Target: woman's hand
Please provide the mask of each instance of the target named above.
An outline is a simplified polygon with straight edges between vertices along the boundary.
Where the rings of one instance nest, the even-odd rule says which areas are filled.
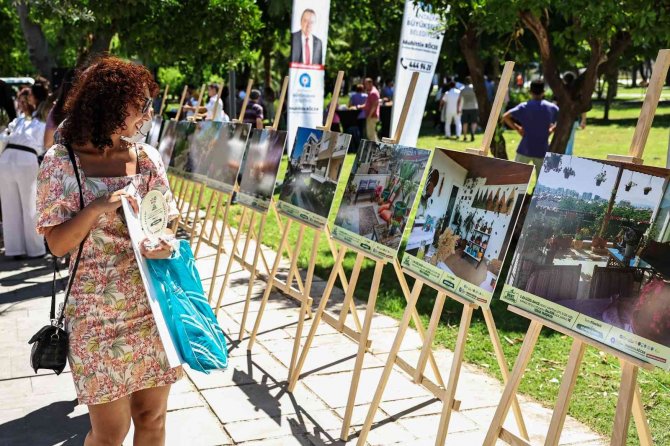
[[[113,212],[121,206],[122,202],[121,197],[126,197],[128,200],[135,213],[139,213],[139,208],[136,199],[130,194],[122,189],[98,198],[91,203],[91,204],[100,214]]]
[[[147,247],[146,244],[149,240],[147,238],[140,243],[140,251],[143,256],[148,259],[165,259],[171,257],[173,250],[172,245],[168,242],[162,239],[159,240],[158,246],[152,247]]]

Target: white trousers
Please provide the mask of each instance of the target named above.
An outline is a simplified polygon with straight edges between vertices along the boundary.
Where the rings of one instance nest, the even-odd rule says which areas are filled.
[[[455,124],[456,136],[459,137],[461,136],[462,132],[461,115],[454,111],[449,111],[449,109],[446,113],[445,128],[445,136],[450,137],[451,135],[451,124],[453,119]]]
[[[6,149],[0,157],[0,199],[2,211],[3,238],[6,256],[16,256],[20,255],[37,256],[44,255],[46,251],[43,237],[36,232],[36,194],[38,167],[37,159],[33,154],[12,149]]]

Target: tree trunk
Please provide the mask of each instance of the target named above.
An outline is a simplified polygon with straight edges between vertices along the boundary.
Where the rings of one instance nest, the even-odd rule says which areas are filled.
[[[55,58],[51,52],[45,35],[40,25],[32,21],[29,16],[29,7],[26,0],[16,2],[16,6],[22,30],[28,49],[29,57],[32,63],[41,75],[50,78],[52,69],[56,66]]]
[[[474,24],[468,23],[463,35],[459,40],[459,44],[466,61],[477,99],[480,125],[484,127],[488,121],[492,104],[489,100],[487,94],[484,76],[484,64],[479,55],[479,40]],[[498,138],[494,136],[490,149],[494,157],[504,159],[508,159],[506,151],[504,138],[501,133]]]
[[[618,67],[615,63],[610,70],[609,68],[605,76],[607,83],[607,92],[605,101],[604,114],[603,118],[605,122],[609,122],[609,113],[612,101],[616,97],[618,84]]]
[[[571,134],[574,122],[579,117],[581,113],[577,108],[578,106],[574,102],[569,105],[565,104],[561,106],[555,130],[550,144],[549,151],[556,153],[564,153]]]

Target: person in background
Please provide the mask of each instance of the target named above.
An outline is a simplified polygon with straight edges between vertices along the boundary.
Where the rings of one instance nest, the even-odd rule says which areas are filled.
[[[198,96],[199,94],[194,86],[188,84],[187,90],[187,94],[182,109],[182,113],[181,115],[182,119],[187,119],[192,117],[195,113],[195,107],[198,103]]]
[[[371,78],[366,78],[364,83],[367,94],[366,103],[362,106],[357,107],[365,112],[365,118],[366,122],[365,129],[366,129],[365,134],[368,140],[377,142],[378,138],[376,128],[380,114],[380,95]]]
[[[385,86],[382,88],[381,95],[383,102],[390,102],[393,100],[394,90],[394,81],[391,79],[387,79],[385,83]]]
[[[206,115],[205,118],[207,120],[212,120],[220,122],[226,122],[230,120],[227,114],[225,113],[222,99],[219,94],[219,84],[211,83],[208,88],[208,92],[209,98],[207,103],[205,106]]]
[[[365,134],[365,111],[361,109],[363,105],[364,106],[367,99],[367,93],[365,92],[365,88],[363,84],[357,84],[355,87],[355,91],[350,96],[348,104],[348,109],[356,109],[360,110],[357,116],[357,126],[359,130],[359,140],[360,136]]]
[[[440,107],[444,123],[444,130],[446,138],[451,138],[451,124],[454,123],[456,135],[456,139],[460,138],[462,130],[460,112],[461,114],[461,103],[460,90],[456,88],[455,83],[451,80],[447,86],[447,91],[442,96],[440,103]]]
[[[275,105],[276,95],[274,90],[270,86],[266,86],[263,91],[263,97],[262,104],[264,111],[264,116],[267,121],[270,126],[274,120],[275,114]]]
[[[544,99],[544,90],[545,86],[543,80],[533,80],[530,85],[531,100],[520,104],[503,114],[503,120],[507,126],[517,131],[522,137],[517,149],[516,161],[524,163],[533,163],[536,170],[535,174],[538,175],[542,166],[545,155],[549,147],[548,140],[556,125],[559,109],[556,105]]]
[[[468,75],[465,79],[466,84],[460,93],[460,98],[462,106],[462,115],[461,119],[463,128],[463,141],[467,140],[465,139],[469,129],[470,135],[470,141],[474,141],[474,135],[477,129],[478,113],[478,105],[476,95],[472,83],[472,79]]]
[[[488,101],[492,103],[494,101],[496,90],[496,84],[494,80],[485,75],[484,77],[487,96]]]
[[[68,94],[71,88],[74,76],[74,70],[68,70],[65,74],[61,83],[56,92],[56,98],[46,120],[46,125],[44,139],[44,148],[50,148],[54,143],[54,134],[59,126],[65,118],[64,107]]]
[[[68,115],[62,126],[62,135],[69,148],[58,143],[48,150],[39,171],[37,190],[37,230],[44,234],[54,255],[76,254],[81,244],[82,253],[77,274],[73,277],[70,298],[64,310],[68,342],[68,360],[79,404],[87,404],[91,427],[84,441],[85,445],[120,445],[127,435],[132,421],[134,426],[133,443],[137,445],[164,445],[167,402],[170,386],[184,375],[181,367],[170,367],[142,281],[127,227],[119,211],[124,196],[135,209],[138,204],[125,188],[132,183],[141,197],[153,189],[164,195],[168,204],[168,219],[176,218],[177,212],[164,167],[159,156],[152,155],[146,144],[129,142],[150,117],[152,99],[159,89],[149,71],[143,66],[108,56],[97,61],[78,75],[66,102],[65,111]],[[174,250],[169,242],[162,241],[155,247],[140,243],[142,257],[153,259],[168,259]],[[75,171],[80,176],[83,195],[78,189]],[[75,158],[76,171],[70,160],[69,149]],[[80,197],[85,203],[80,209]]]
[[[249,96],[249,101],[247,105],[244,116],[243,122],[252,124],[252,127],[259,129],[263,129],[263,121],[264,117],[263,112],[263,108],[259,102],[261,97],[260,91],[256,89],[252,89]]]
[[[47,111],[43,105],[48,99],[48,90],[42,84],[33,84],[27,93],[21,92],[19,100],[27,95],[27,103],[23,108],[23,115],[10,123],[7,146],[0,156],[0,202],[2,207],[5,256],[20,260],[26,258],[38,258],[46,255],[44,239],[36,230],[37,211],[36,206],[37,180],[39,165],[38,159],[44,154],[44,136]]]

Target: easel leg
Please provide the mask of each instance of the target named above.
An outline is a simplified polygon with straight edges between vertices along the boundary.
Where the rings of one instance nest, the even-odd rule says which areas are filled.
[[[318,230],[314,235],[309,265],[306,278],[304,291],[299,314],[298,324],[296,330],[290,365],[288,372],[288,379],[290,383],[292,373],[295,369],[296,362],[298,358],[298,353],[300,348],[300,344],[304,322],[306,315],[310,310],[312,299],[310,296],[317,254],[318,252],[318,245],[321,234]]]
[[[251,351],[255,342],[255,339],[258,333],[263,314],[264,314],[265,307],[271,293],[273,287],[272,284],[273,280],[277,273],[282,258],[281,253],[281,247],[275,259],[263,297],[260,306],[258,314],[255,321],[254,326],[247,345],[247,350]],[[291,224],[290,218],[285,225],[280,244],[280,247],[284,245],[289,235]]]
[[[221,227],[220,233],[215,222],[217,218],[222,205],[224,202],[224,194],[219,192],[219,196],[214,211],[213,215],[212,226],[210,233],[209,239],[213,242],[215,235],[219,236],[221,238],[225,238],[225,229],[228,225],[224,218],[224,223]],[[230,209],[231,204],[232,200],[232,194],[229,194],[227,199],[225,199],[226,205],[225,203],[226,208],[224,211],[224,216],[227,215],[227,210]]]
[[[247,208],[244,208],[240,220],[237,233],[233,242],[231,253],[229,257],[227,265],[223,283],[221,287],[215,308],[215,315],[217,315],[220,307],[224,292],[226,288],[227,284],[233,264],[235,260],[234,255],[242,233],[248,210]],[[222,236],[221,240],[224,240]]]
[[[318,326],[326,307],[336,280],[338,276],[337,265],[342,263],[347,250],[343,245],[338,252],[333,268],[329,277],[320,302],[318,309],[313,318],[311,327],[302,350],[298,361],[289,379],[288,391],[293,392],[308,353],[311,347],[312,342],[317,330]]]
[[[252,265],[245,303],[238,340],[242,340],[245,333],[246,320],[248,315],[249,306],[251,301],[254,284],[256,277],[256,273],[258,261],[262,244],[261,243],[264,229],[267,218],[267,214],[264,214],[261,219],[256,245],[254,257]]]
[[[640,443],[641,446],[653,446],[653,441],[647,418],[644,412],[644,407],[642,403],[640,388],[636,383],[633,401],[633,415],[637,430]]]
[[[252,211],[245,239],[245,241],[241,257],[242,267],[247,262],[247,258],[248,250],[250,245],[250,241],[254,238],[255,226],[256,212]],[[231,255],[235,255],[235,251],[233,251]]]
[[[300,252],[304,238],[305,226],[301,224],[299,231],[298,238],[296,243],[295,248],[291,256],[291,261],[286,283],[288,287],[291,287],[294,279],[300,284],[302,280],[299,272],[297,268],[297,264]],[[300,292],[304,294],[304,287],[299,287]],[[311,309],[307,309],[309,314],[311,318]]]
[[[503,351],[491,310],[488,308],[481,308],[483,313],[491,341],[493,345],[496,357],[503,379],[503,384],[507,384],[509,380],[509,369]],[[529,436],[521,410],[521,408],[516,395],[514,395],[511,408],[513,412],[520,435],[524,439],[529,440]]]
[[[622,446],[626,444],[631,415],[633,411],[632,408],[636,387],[638,371],[638,367],[624,360],[622,367],[621,383],[615,416],[611,442],[611,446]]]
[[[343,268],[341,262],[339,265],[335,265],[337,268],[337,273],[340,279],[342,289],[345,293],[348,292],[349,286],[348,280],[345,272]],[[350,301],[349,307],[353,317],[354,324],[358,333],[362,330],[362,326],[355,304],[353,300]],[[335,242],[331,237],[330,231],[327,225],[325,230],[326,234],[326,238],[328,242],[333,258],[335,258],[338,251]]]
[[[393,343],[386,363],[374,396],[367,413],[366,419],[358,437],[357,446],[364,446],[368,435],[372,427],[374,417],[379,407],[386,386],[393,369],[394,364],[410,322],[412,312],[416,305],[423,284],[417,280],[414,284],[410,297],[407,302],[407,306],[404,312]]]
[[[220,193],[216,191],[212,191],[212,193],[208,202],[205,215],[202,226],[194,252],[194,257],[197,258],[199,250],[203,240],[206,238],[207,227],[210,217],[212,213],[212,205],[216,197],[216,206],[218,206],[219,199],[220,197]],[[214,226],[216,219],[216,211],[212,223]],[[208,242],[212,243],[212,238],[210,237]]]
[[[340,438],[344,441],[348,440],[350,426],[359,382],[365,355],[367,342],[375,309],[376,301],[382,273],[384,265],[382,261],[377,261],[374,270],[372,283],[367,304],[364,322],[358,347],[358,351],[354,367],[343,424]]]
[[[189,243],[192,247],[194,238],[196,232],[196,228],[199,218],[200,210],[200,206],[204,195],[205,189],[205,185],[201,184],[199,193],[198,198],[196,202],[194,215],[191,230]],[[201,230],[204,230],[204,226]],[[210,200],[211,203],[211,197]]]
[[[223,252],[225,252],[224,245],[225,241],[225,237],[220,237],[218,241],[216,254],[214,266],[211,280],[210,285],[210,289],[208,295],[208,301],[211,303],[215,286],[217,280],[217,276],[220,259]],[[221,221],[222,227],[222,235],[224,230],[228,223],[227,222],[228,211],[231,206],[226,206],[223,217]],[[216,218],[217,212],[213,220],[213,227],[217,226],[216,225]],[[242,226],[243,222],[243,218],[241,218],[240,223]],[[243,212],[242,216],[244,217],[245,213]]]
[[[350,311],[351,305],[353,302],[353,296],[357,283],[364,258],[363,253],[357,253],[354,266],[352,271],[350,280],[348,285],[339,317],[337,329],[341,332],[345,324],[347,316]],[[352,313],[357,313],[357,311],[354,304]],[[337,268],[337,264],[333,266]]]
[[[517,392],[519,385],[538,339],[543,324],[536,321],[531,321],[523,343],[508,382],[505,386],[502,396],[486,435],[483,446],[492,446],[496,444],[502,427],[512,402]]]
[[[586,344],[580,340],[574,339],[572,345],[568,361],[559,390],[556,405],[555,405],[544,446],[558,446],[561,434],[564,424],[573,391],[586,348]]]
[[[193,182],[192,183],[191,193],[188,202],[187,210],[185,215],[183,219],[184,229],[187,229],[190,218],[191,210],[195,200],[196,191],[199,189],[199,185],[197,183]]]
[[[423,344],[413,379],[415,383],[420,384],[422,380],[427,360],[429,355],[432,351],[432,342],[435,336],[446,298],[446,294],[441,292],[437,296],[436,301],[434,305],[425,339],[424,339]]]
[[[402,270],[399,262],[396,258],[392,263],[405,298],[406,300],[410,297],[410,292],[405,275]],[[432,350],[430,350],[428,358],[432,369],[436,379],[437,384],[442,387],[446,387],[443,380]],[[419,315],[415,308],[412,314],[412,319],[415,325],[421,341],[425,343],[426,338],[426,334]]]
[[[446,440],[451,415],[457,387],[462,365],[467,337],[471,322],[471,318],[475,307],[467,304],[463,309],[458,336],[456,341],[451,368],[443,402],[443,406],[435,444],[439,446],[443,445]]]

